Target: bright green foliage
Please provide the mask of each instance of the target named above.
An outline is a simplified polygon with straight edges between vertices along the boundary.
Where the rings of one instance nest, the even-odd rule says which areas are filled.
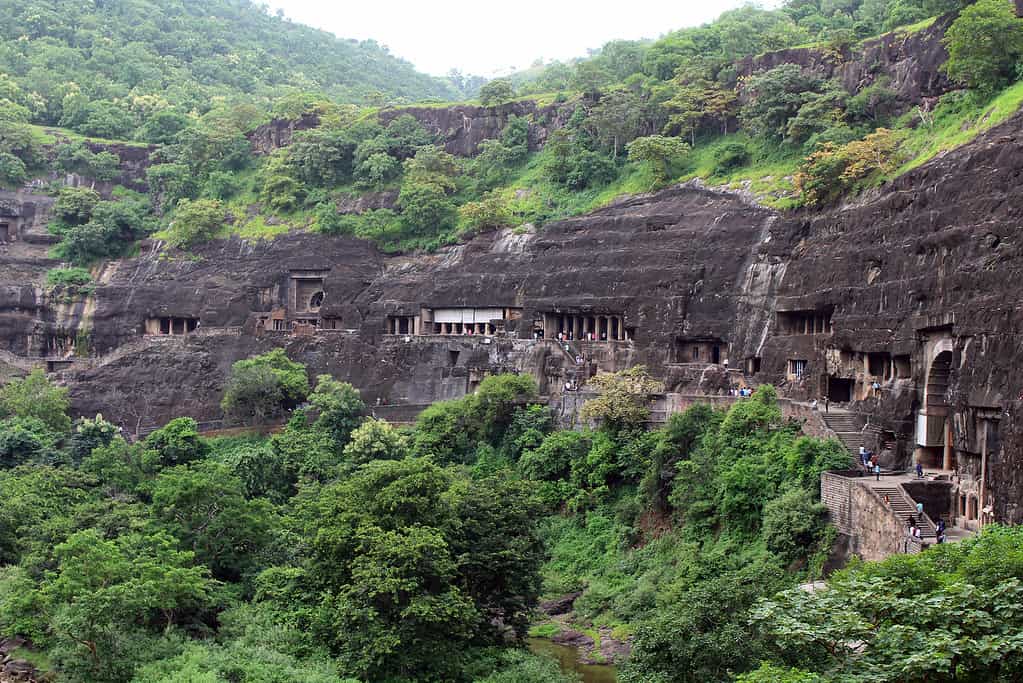
[[[405,175],[398,198],[402,221],[408,234],[421,236],[442,233],[454,226],[457,214],[454,202],[448,195],[455,189],[455,177],[458,171],[458,167],[453,156],[431,145],[418,147],[414,157],[404,162]]]
[[[290,154],[285,150],[279,150],[270,156],[260,172],[260,177],[262,184],[259,197],[272,212],[290,212],[298,207],[306,192],[305,188],[296,177],[296,170],[292,164]]]
[[[97,414],[94,419],[84,418],[78,421],[71,436],[68,449],[71,461],[75,465],[79,464],[92,453],[94,449],[108,446],[120,433],[120,429],[115,425],[103,419],[102,415]]]
[[[178,135],[192,123],[192,119],[187,115],[174,110],[165,109],[156,111],[150,115],[138,130],[137,137],[146,142],[154,144],[167,144],[175,142]]]
[[[145,448],[155,456],[149,459],[150,464],[161,467],[167,467],[185,464],[204,458],[208,454],[209,446],[205,440],[199,435],[197,422],[191,418],[177,418],[167,423],[164,427],[153,432],[145,438]]]
[[[556,481],[570,478],[572,469],[572,464],[584,458],[590,447],[590,441],[583,433],[572,431],[559,431],[548,435],[537,448],[523,452],[519,462],[519,468],[527,478],[542,481]]]
[[[1016,17],[1014,4],[1009,0],[980,0],[965,8],[947,32],[944,40],[949,52],[949,61],[943,66],[951,79],[987,94],[992,94],[1016,78],[1023,52],[1023,21]]]
[[[51,292],[59,292],[71,299],[77,298],[91,293],[93,280],[90,272],[84,268],[76,267],[69,268],[56,268],[47,272],[46,283]]]
[[[458,208],[459,223],[463,233],[473,233],[508,226],[512,220],[507,201],[497,193],[488,193],[477,202],[467,202]]]
[[[89,221],[95,208],[100,202],[100,195],[95,191],[89,188],[66,187],[61,189],[53,208],[54,217],[65,225],[71,226],[84,224]]]
[[[798,669],[778,667],[764,662],[756,671],[741,675],[736,679],[737,683],[823,683],[823,679],[815,674]]]
[[[783,64],[768,71],[751,77],[742,86],[749,100],[742,108],[741,115],[743,123],[754,133],[779,140],[787,136],[789,122],[800,110],[806,104],[817,97],[817,93],[823,84],[819,77],[805,73],[800,66],[793,64]]]
[[[838,84],[828,84],[821,93],[812,93],[807,95],[806,101],[798,110],[795,116],[788,120],[786,128],[786,140],[796,144],[803,144],[815,136],[841,123],[844,120],[847,94]]]
[[[1021,618],[1018,605],[1022,595],[1020,561],[1023,536],[1018,529],[988,527],[980,537],[951,545],[939,545],[918,556],[895,556],[881,563],[856,565],[831,577],[827,589],[810,593],[796,589],[786,591],[760,604],[753,612],[754,625],[773,645],[770,659],[777,664],[799,666],[829,681],[1010,681],[1021,675],[1023,655],[1019,645]]]
[[[661,611],[637,630],[632,654],[620,677],[621,683],[644,683],[651,681],[670,683],[700,683],[729,680],[731,672],[749,668],[766,654],[766,643],[747,627],[747,614],[761,596],[783,586],[781,571],[751,564],[744,569],[707,577],[672,600],[671,608]]]
[[[808,496],[806,489],[794,487],[785,491],[781,495],[765,504],[763,516],[763,537],[767,548],[781,558],[792,561],[804,558],[822,536],[827,520],[827,510],[825,506],[814,502],[812,496]]]
[[[305,399],[309,392],[309,384],[304,365],[290,360],[282,348],[276,348],[267,353],[234,363],[220,406],[229,417],[246,422],[259,423],[278,416],[285,410],[295,407]]]
[[[15,187],[20,185],[26,181],[28,177],[27,169],[25,163],[19,158],[9,152],[0,151],[0,184],[9,187]]]
[[[46,423],[35,417],[12,417],[0,421],[0,468],[10,468],[29,462],[41,463],[52,458],[54,447],[61,435],[53,432]]]
[[[518,409],[536,399],[537,391],[533,378],[523,375],[499,375],[485,378],[475,393],[461,399],[433,404],[419,415],[413,439],[413,452],[420,456],[430,455],[439,463],[466,462],[475,454],[477,442],[484,441],[494,446],[500,445]]]
[[[551,133],[544,151],[544,173],[553,182],[572,190],[579,190],[609,182],[616,174],[614,163],[610,158],[598,152],[588,149],[570,130],[560,129]]]
[[[224,223],[227,217],[225,208],[219,200],[211,199],[202,199],[198,200],[180,199],[175,208],[169,231],[169,241],[176,246],[186,248],[209,240]]]
[[[4,618],[35,621],[34,632],[44,634],[44,643],[52,644],[55,662],[71,680],[113,681],[129,679],[136,662],[129,656],[141,640],[176,627],[194,624],[203,611],[212,606],[214,586],[205,568],[192,566],[192,554],[175,550],[174,540],[166,535],[124,535],[108,540],[93,529],[75,533],[54,549],[57,567],[21,604],[34,614],[7,613]]]
[[[110,152],[104,151],[93,153],[84,142],[78,141],[60,146],[57,150],[56,163],[59,168],[68,173],[76,173],[86,177],[102,181],[110,181],[116,179],[120,174],[120,160],[118,156]]]
[[[500,613],[506,622],[524,630],[528,610],[537,600],[540,551],[531,520],[535,511],[522,485],[489,480],[461,486],[452,482],[450,475],[425,459],[407,459],[399,461],[373,461],[358,471],[349,479],[327,487],[300,512],[312,540],[313,557],[308,569],[308,580],[324,592],[320,602],[307,592],[302,598],[313,612],[313,627],[337,655],[343,672],[376,681],[398,676],[419,680],[450,679],[459,666],[465,646],[474,635],[478,642],[499,642],[499,633],[490,631],[491,617]],[[290,596],[276,606],[298,617],[302,609],[281,586],[269,594]],[[275,578],[286,578],[275,569]]]
[[[381,151],[368,155],[357,167],[355,174],[363,186],[379,189],[400,175],[401,165],[399,161],[386,153]]]
[[[210,568],[214,577],[223,580],[236,581],[260,568],[259,553],[268,542],[272,519],[269,504],[262,500],[245,500],[242,482],[224,465],[206,462],[190,466],[181,466],[164,469],[149,487],[157,518],[166,531],[182,542],[182,546],[195,553],[197,560]]]
[[[319,375],[315,389],[308,397],[309,402],[320,412],[314,427],[331,437],[339,450],[347,444],[353,431],[358,427],[365,405],[361,399],[359,391],[347,382],[340,382],[327,375]]]
[[[11,155],[21,161],[25,168],[31,168],[42,162],[43,156],[41,147],[29,127],[12,121],[0,120],[0,153]]]
[[[481,87],[478,96],[482,105],[488,107],[502,104],[507,102],[514,98],[515,92],[513,84],[508,79],[495,79],[488,82]]]
[[[599,375],[590,380],[590,385],[600,392],[599,396],[586,402],[580,416],[585,420],[599,422],[603,428],[614,431],[638,427],[650,416],[647,401],[649,394],[663,390],[663,386],[649,376],[644,366],[636,366],[619,372]]]
[[[671,168],[685,157],[689,150],[689,145],[678,138],[653,135],[634,139],[627,147],[629,161],[648,164],[653,171],[655,181],[659,183],[667,182],[671,176]]]
[[[0,387],[0,417],[12,416],[39,419],[52,431],[62,433],[69,431],[72,422],[67,414],[69,405],[67,388],[53,386],[41,369],[35,369],[25,378],[17,378]]]
[[[344,449],[344,457],[345,461],[354,465],[362,465],[377,460],[400,460],[408,456],[409,452],[408,441],[405,435],[398,431],[385,421],[368,418],[351,433],[351,437]]]
[[[548,658],[529,654],[523,651],[507,651],[501,658],[499,665],[500,669],[484,678],[477,679],[477,683],[575,683],[577,679],[561,671],[556,661]]]

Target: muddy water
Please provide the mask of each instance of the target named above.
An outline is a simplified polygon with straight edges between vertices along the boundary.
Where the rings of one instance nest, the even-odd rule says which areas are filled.
[[[580,663],[578,649],[554,643],[549,640],[531,637],[528,641],[529,649],[535,653],[553,657],[559,662],[562,670],[566,672],[574,672],[580,675],[583,683],[617,683],[616,667],[607,665],[588,665]]]

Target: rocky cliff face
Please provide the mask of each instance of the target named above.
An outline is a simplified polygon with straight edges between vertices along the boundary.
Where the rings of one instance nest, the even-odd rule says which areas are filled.
[[[295,132],[306,130],[317,127],[321,121],[318,116],[312,114],[303,116],[298,119],[274,119],[269,123],[259,126],[248,136],[255,154],[265,155],[271,153],[275,150],[290,145]]]
[[[57,305],[33,287],[7,280],[0,292],[7,355],[35,348],[51,353],[87,331],[89,358],[74,362],[65,373],[77,412],[102,412],[131,428],[185,414],[207,420],[219,417],[218,404],[231,362],[280,345],[315,373],[329,372],[359,385],[370,402],[422,404],[467,393],[487,373],[513,370],[533,373],[545,393],[558,394],[569,376],[645,363],[674,390],[720,390],[732,382],[773,382],[790,398],[829,398],[858,412],[897,461],[915,452],[933,468],[951,464],[961,472],[963,503],[1007,521],[1023,520],[1017,493],[1023,486],[1023,431],[1015,413],[1021,408],[1023,296],[1015,284],[1023,275],[1020,231],[1023,116],[849,204],[823,212],[776,214],[733,194],[691,185],[626,199],[587,216],[552,223],[539,230],[498,232],[428,255],[386,256],[360,241],[296,233],[256,244],[233,240],[206,245],[193,258],[166,254],[149,244],[138,257],[108,266],[93,298],[75,305]],[[438,335],[430,316],[442,311],[503,311],[497,336]],[[534,339],[538,330],[549,334],[567,320],[585,326],[619,319],[626,341],[573,342],[567,352],[554,342]],[[152,325],[165,318],[199,322],[192,335],[160,335]],[[327,329],[274,330],[278,318],[282,327],[311,318]],[[321,307],[311,312],[305,300],[313,289],[325,292]]]
[[[840,52],[824,47],[796,48],[771,52],[748,58],[738,64],[739,76],[747,76],[772,69],[783,64],[797,64],[826,78],[838,80],[849,93],[853,94],[883,78],[888,79],[890,88],[895,91],[903,109],[942,95],[954,88],[940,67],[948,60],[948,54],[941,40],[955,17],[946,14],[924,29],[910,33],[897,31],[869,40]]]
[[[404,114],[411,115],[440,140],[447,152],[456,156],[468,157],[476,155],[480,142],[489,139],[498,138],[511,116],[530,118],[529,140],[530,150],[539,150],[545,143],[550,132],[564,126],[576,106],[568,103],[539,107],[535,101],[524,100],[491,107],[461,105],[446,107],[406,107],[384,110],[379,117],[382,124],[386,125],[395,118]]]

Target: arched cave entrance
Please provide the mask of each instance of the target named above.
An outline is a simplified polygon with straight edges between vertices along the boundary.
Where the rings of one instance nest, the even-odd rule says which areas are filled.
[[[925,386],[924,405],[918,416],[918,443],[925,458],[925,466],[950,470],[954,468],[954,457],[951,412],[948,395],[951,378],[953,355],[952,350],[946,348],[935,355],[928,369]]]

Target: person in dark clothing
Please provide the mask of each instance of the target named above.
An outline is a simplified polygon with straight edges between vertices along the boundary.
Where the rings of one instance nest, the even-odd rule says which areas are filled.
[[[877,481],[880,481],[880,476],[881,470],[880,465],[875,462],[873,469]]]
[[[923,478],[923,470],[922,463],[918,461],[916,464],[916,473],[918,478]]]

